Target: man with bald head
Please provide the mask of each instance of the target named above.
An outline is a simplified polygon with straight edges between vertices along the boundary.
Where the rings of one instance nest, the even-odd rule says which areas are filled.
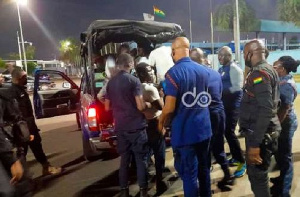
[[[222,66],[219,70],[219,72],[221,75],[223,85],[223,89],[222,100],[224,105],[226,118],[225,129],[225,136],[229,146],[232,155],[232,159],[228,162],[233,165],[239,165],[234,173],[235,177],[242,177],[246,172],[246,166],[245,162],[239,141],[235,133],[236,126],[238,121],[240,104],[242,96],[243,78],[244,77],[242,69],[232,60],[232,51],[228,46],[224,46],[219,50],[218,57],[219,61]]]
[[[191,48],[190,54],[190,58],[194,61],[202,65],[206,64],[205,63],[205,56],[203,50],[199,48],[193,48],[192,50]]]
[[[211,196],[210,175],[210,161],[209,146],[211,135],[211,127],[208,107],[211,101],[211,97],[208,93],[209,73],[205,68],[192,61],[189,56],[189,49],[190,45],[188,39],[184,37],[177,37],[172,44],[172,57],[175,64],[166,74],[165,79],[166,85],[165,92],[166,98],[165,103],[159,123],[159,129],[161,132],[168,121],[172,116],[171,125],[171,142],[175,156],[175,167],[183,181],[184,193],[185,197]]]
[[[272,154],[277,150],[277,141],[279,133],[281,129],[279,120],[277,114],[277,109],[280,96],[279,91],[279,78],[275,70],[265,61],[265,47],[259,40],[253,40],[245,45],[244,52],[245,65],[250,68],[244,88],[244,92],[241,104],[240,121],[240,128],[245,132],[246,142],[247,166],[248,174],[252,190],[256,196],[262,196],[266,197],[271,196],[269,187],[268,168],[270,164]]]

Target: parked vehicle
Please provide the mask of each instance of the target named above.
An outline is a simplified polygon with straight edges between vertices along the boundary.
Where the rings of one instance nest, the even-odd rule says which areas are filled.
[[[95,156],[99,154],[97,145],[102,142],[108,142],[113,148],[116,144],[116,137],[114,132],[112,112],[106,112],[104,109],[104,104],[97,99],[97,94],[103,87],[105,83],[105,61],[108,55],[116,57],[117,47],[120,43],[128,42],[145,43],[155,45],[167,42],[179,36],[183,35],[183,31],[179,25],[171,23],[166,23],[151,21],[108,20],[97,20],[92,23],[85,32],[81,34],[81,65],[84,69],[84,73],[81,79],[80,88],[70,79],[62,73],[57,71],[43,70],[37,72],[35,77],[34,100],[35,113],[37,118],[42,118],[61,115],[71,113],[77,113],[77,118],[80,122],[82,133],[83,152],[86,160],[93,160]],[[46,73],[50,76],[55,73],[59,75],[67,82],[63,84],[63,88],[55,91],[51,90],[45,92],[38,89],[39,80],[39,76]],[[73,105],[71,101],[72,97],[71,92],[73,92]]]
[[[50,76],[46,75],[44,75],[39,78],[39,88],[46,89],[54,88],[57,85],[52,81],[50,80]],[[32,92],[34,88],[34,77],[28,76],[27,77],[27,91]],[[10,74],[5,74],[7,75],[3,75],[5,82],[4,80],[4,84],[7,86],[10,86],[12,82],[12,78]]]

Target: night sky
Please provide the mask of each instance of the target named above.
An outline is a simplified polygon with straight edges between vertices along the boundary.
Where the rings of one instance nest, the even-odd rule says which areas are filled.
[[[166,18],[160,18],[156,17],[156,21],[172,22],[180,24],[188,36],[189,34],[189,23],[188,0],[28,0],[28,4],[27,8],[21,6],[21,14],[23,25],[24,40],[32,42],[36,49],[36,58],[46,60],[53,59],[59,55],[58,48],[59,40],[69,37],[79,38],[79,34],[87,29],[88,25],[94,20],[99,19],[126,19],[143,20],[142,13],[153,13],[153,4],[166,13]],[[0,0],[0,57],[5,59],[10,52],[18,53],[17,38],[16,33],[19,29],[17,10],[14,0]],[[210,26],[209,0],[190,0],[192,9],[192,23],[193,41],[199,41],[210,40]],[[256,12],[257,17],[261,19],[266,19],[277,20],[276,0],[247,0],[252,5]],[[227,42],[233,39],[231,35],[218,32],[215,36],[215,40],[223,41]],[[229,0],[213,0],[214,10],[218,5],[231,1]],[[250,37],[255,35],[250,34]]]

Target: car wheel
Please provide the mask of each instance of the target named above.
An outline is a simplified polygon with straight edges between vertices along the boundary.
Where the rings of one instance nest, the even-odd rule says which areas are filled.
[[[83,155],[85,159],[89,161],[93,161],[97,160],[97,156],[98,156],[96,148],[93,144],[92,145],[88,139],[85,139],[84,135],[82,135],[83,151]]]

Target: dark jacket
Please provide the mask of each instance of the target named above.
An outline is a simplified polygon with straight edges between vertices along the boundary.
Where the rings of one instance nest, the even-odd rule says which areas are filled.
[[[13,85],[9,88],[11,96],[18,102],[18,106],[22,116],[26,121],[28,126],[28,128],[31,134],[35,134],[34,133],[39,131],[39,129],[37,127],[34,116],[33,111],[32,105],[28,94],[26,91],[26,88],[23,87],[15,84],[11,84]]]
[[[3,128],[7,122],[8,121],[17,121],[20,117],[16,110],[14,109],[12,103],[11,105],[11,99],[8,95],[8,93],[5,89],[4,91],[1,87],[0,92],[0,159],[4,166],[6,167],[10,167],[17,159],[14,155],[12,150],[13,148],[11,141],[7,139],[9,136],[4,132]]]
[[[261,144],[263,139],[266,132],[276,131],[280,131],[281,129],[280,123],[277,115],[278,105],[280,100],[279,83],[279,79],[278,75],[274,69],[266,62],[262,60],[258,65],[254,67],[250,70],[245,83],[243,96],[240,109],[240,127],[247,130],[246,137],[248,138],[249,146],[252,147],[257,147]]]

